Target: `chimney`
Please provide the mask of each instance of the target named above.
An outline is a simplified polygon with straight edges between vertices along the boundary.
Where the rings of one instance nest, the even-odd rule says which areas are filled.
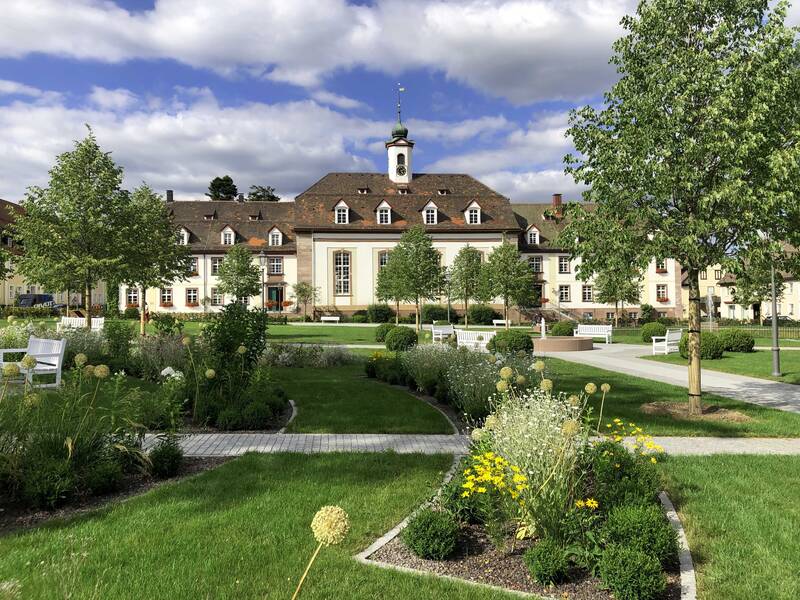
[[[245,198],[244,193],[239,193],[237,199],[238,202],[244,202],[245,200]]]
[[[552,194],[552,206],[553,210],[558,217],[562,216],[562,194],[558,193]]]
[[[173,190],[166,190],[166,202],[171,204],[174,200],[174,194]]]

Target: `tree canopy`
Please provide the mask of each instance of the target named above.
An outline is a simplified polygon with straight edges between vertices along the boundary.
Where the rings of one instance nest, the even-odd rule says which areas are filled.
[[[426,233],[423,226],[417,225],[404,232],[400,240],[389,256],[388,263],[381,271],[385,270],[393,260],[397,262],[390,273],[395,280],[396,290],[404,294],[406,299],[415,302],[415,322],[417,331],[420,326],[420,306],[423,301],[437,297],[442,287],[442,278],[441,255],[433,248],[432,239]]]
[[[318,298],[318,288],[307,282],[299,282],[293,285],[293,291],[296,302],[303,305],[304,313],[304,318],[307,317],[307,305],[310,303],[316,302]]]
[[[481,297],[482,275],[483,268],[481,251],[467,245],[460,249],[453,261],[449,282],[451,294],[454,299],[463,301],[465,314],[465,327],[469,326],[468,316],[469,302],[474,299]]]
[[[225,294],[229,294],[238,300],[259,294],[261,289],[261,283],[259,267],[253,261],[253,256],[249,247],[243,244],[237,244],[230,249],[220,265],[218,273],[220,290]]]
[[[229,174],[221,177],[216,177],[210,182],[208,190],[206,194],[211,200],[231,201],[235,199],[238,193],[238,190]]]
[[[270,186],[252,185],[247,196],[247,201],[263,201],[276,202],[280,200],[280,197],[275,194],[275,189]]]
[[[528,265],[524,262],[516,245],[505,241],[491,252],[486,266],[490,288],[493,296],[503,299],[503,315],[507,328],[509,327],[508,314],[509,307],[515,305],[522,308],[532,305],[535,300],[534,277]]]

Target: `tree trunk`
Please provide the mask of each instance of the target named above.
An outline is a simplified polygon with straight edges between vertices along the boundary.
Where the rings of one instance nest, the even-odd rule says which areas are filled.
[[[419,298],[417,298],[415,302],[415,329],[418,334],[420,330],[420,311]]]
[[[86,313],[85,321],[85,325],[87,329],[91,329],[91,305],[92,289],[91,284],[86,283],[85,287],[85,291],[84,302]]]
[[[304,307],[304,323],[307,319],[307,302],[305,302],[303,303]],[[263,305],[262,308],[264,308]]]
[[[688,362],[688,385],[689,415],[700,415],[702,411],[701,400],[701,372],[700,349],[700,335],[701,325],[699,273],[699,269],[690,269],[688,274],[690,291],[689,296]]]
[[[505,329],[509,329],[508,308],[508,302],[507,298],[504,298],[504,313]]]
[[[465,298],[464,303],[464,315],[465,329],[469,329],[468,316],[468,300],[469,299]]]
[[[395,320],[395,324],[398,325],[399,325],[399,299],[396,299],[395,305],[396,303]]]
[[[615,301],[615,328],[618,328],[619,318],[619,301]]]
[[[140,294],[141,298],[140,303],[140,336],[146,336],[146,321],[145,317],[146,297],[146,288],[141,286],[140,290]]]

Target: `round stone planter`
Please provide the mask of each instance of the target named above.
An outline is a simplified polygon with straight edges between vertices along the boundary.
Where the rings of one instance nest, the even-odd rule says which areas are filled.
[[[534,339],[534,353],[584,351],[593,349],[593,342],[592,338],[586,337],[560,336],[548,336],[547,338],[541,339]]]

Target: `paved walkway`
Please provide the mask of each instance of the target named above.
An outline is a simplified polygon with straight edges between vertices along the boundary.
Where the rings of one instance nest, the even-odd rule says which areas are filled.
[[[557,358],[683,387],[687,387],[687,367],[638,358],[650,352],[649,347],[630,344],[615,344],[609,345],[595,344],[595,350],[583,352],[552,352],[545,355]],[[800,386],[744,376],[703,369],[701,379],[703,391],[789,412],[800,413]]]

